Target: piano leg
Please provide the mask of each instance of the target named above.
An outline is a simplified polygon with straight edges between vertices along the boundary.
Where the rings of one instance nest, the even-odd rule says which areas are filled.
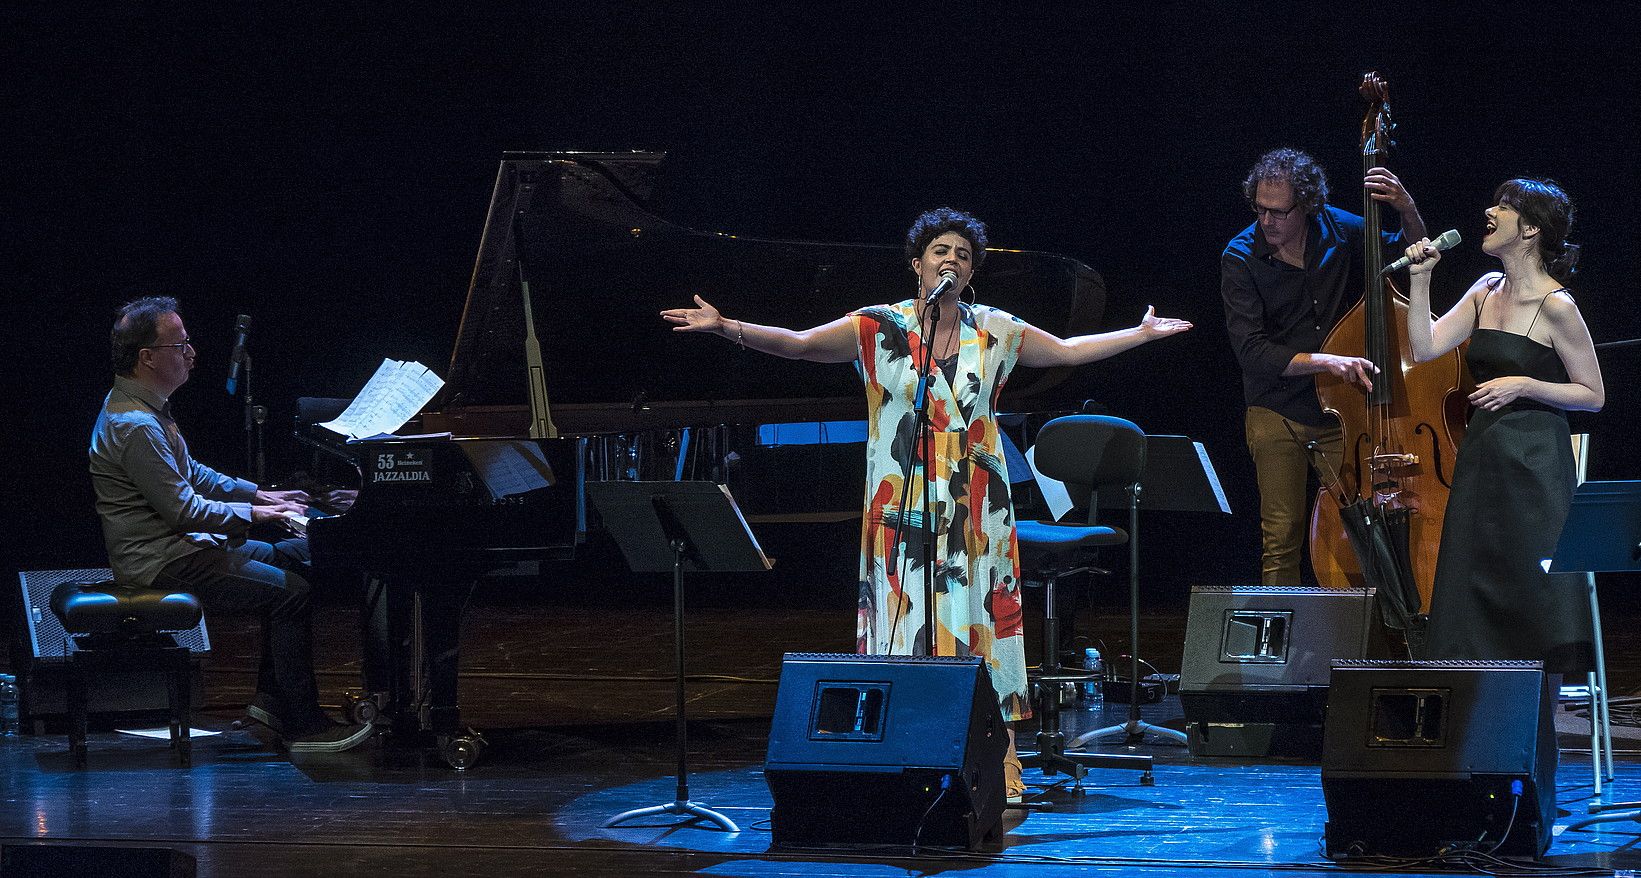
[[[397,643],[393,638],[389,615],[388,582],[380,576],[366,575],[365,601],[361,611],[363,627],[362,636],[362,685],[367,695],[376,695],[385,699],[392,688],[394,669],[394,656]]]
[[[474,583],[447,579],[414,582],[373,578],[367,591],[366,617],[365,684],[369,691],[385,693],[385,711],[395,743],[417,747],[436,746],[445,762],[461,770],[475,764],[485,743],[480,735],[460,725],[458,682],[461,614]]]
[[[434,735],[442,738],[461,733],[458,699],[458,668],[460,649],[460,618],[473,583],[464,583],[459,587],[448,584],[432,586],[419,590],[422,624],[422,647],[425,655],[428,690],[426,705],[429,728]]]

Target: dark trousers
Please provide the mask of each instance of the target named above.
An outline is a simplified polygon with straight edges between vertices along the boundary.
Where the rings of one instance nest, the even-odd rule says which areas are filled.
[[[233,548],[204,548],[166,566],[155,580],[154,587],[191,592],[198,597],[210,614],[255,615],[262,621],[262,644],[257,687],[260,698],[271,701],[288,737],[298,737],[323,727],[329,722],[320,707],[313,669],[309,583],[298,571],[306,570],[309,560],[306,539],[292,539],[272,544],[253,540]]]

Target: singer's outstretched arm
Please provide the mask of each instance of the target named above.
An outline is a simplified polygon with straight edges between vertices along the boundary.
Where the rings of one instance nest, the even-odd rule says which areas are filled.
[[[793,330],[724,318],[715,307],[696,294],[693,298],[698,307],[663,310],[660,314],[679,332],[706,332],[722,336],[745,347],[785,358],[830,363],[851,362],[858,357],[856,331],[848,316],[805,330]]]
[[[1047,367],[1080,365],[1101,360],[1155,339],[1188,331],[1194,326],[1186,320],[1156,317],[1153,307],[1149,307],[1139,326],[1105,333],[1078,336],[1065,340],[1028,323],[1019,356],[1019,364],[1031,367]]]

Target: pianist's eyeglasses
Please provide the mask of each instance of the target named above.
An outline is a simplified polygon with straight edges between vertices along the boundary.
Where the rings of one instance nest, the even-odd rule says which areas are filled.
[[[145,346],[150,349],[157,349],[176,348],[180,350],[189,349],[193,348],[191,340],[185,338],[182,342],[166,344],[158,344]]]

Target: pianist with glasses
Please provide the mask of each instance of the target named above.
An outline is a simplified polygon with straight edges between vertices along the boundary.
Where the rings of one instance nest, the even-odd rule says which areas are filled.
[[[227,476],[193,460],[172,413],[171,396],[187,381],[197,356],[172,297],[146,297],[122,306],[111,333],[114,382],[95,424],[89,450],[91,474],[111,568],[120,584],[193,593],[210,613],[245,613],[263,620],[263,637],[256,695],[246,714],[281,737],[290,752],[338,752],[353,748],[370,737],[371,727],[334,723],[320,708],[312,664],[309,583],[301,574],[308,564],[305,538],[270,543],[246,538],[253,524],[278,523],[307,512],[307,496],[301,492],[263,490],[251,482]]]
[[[869,306],[820,326],[798,331],[727,318],[699,295],[693,307],[661,311],[676,331],[713,333],[741,346],[780,357],[826,363],[857,362],[868,398],[867,487],[863,520],[857,648],[862,654],[911,655],[924,651],[924,575],[915,533],[900,534],[901,521],[915,528],[925,480],[913,435],[913,402],[931,326],[933,339],[927,407],[933,431],[931,505],[944,520],[936,529],[933,645],[936,656],[981,656],[987,662],[1004,718],[1010,722],[1030,717],[1024,652],[1018,550],[994,406],[1013,366],[1071,366],[1095,362],[1147,342],[1190,330],[1188,321],[1157,317],[1150,307],[1140,325],[1117,331],[1062,339],[996,308],[963,302],[963,293],[986,257],[985,225],[963,212],[943,207],[920,215],[907,234],[905,256],[916,279],[916,295],[898,303]],[[1010,798],[1017,801],[1023,790],[1011,729],[1005,776]]]

